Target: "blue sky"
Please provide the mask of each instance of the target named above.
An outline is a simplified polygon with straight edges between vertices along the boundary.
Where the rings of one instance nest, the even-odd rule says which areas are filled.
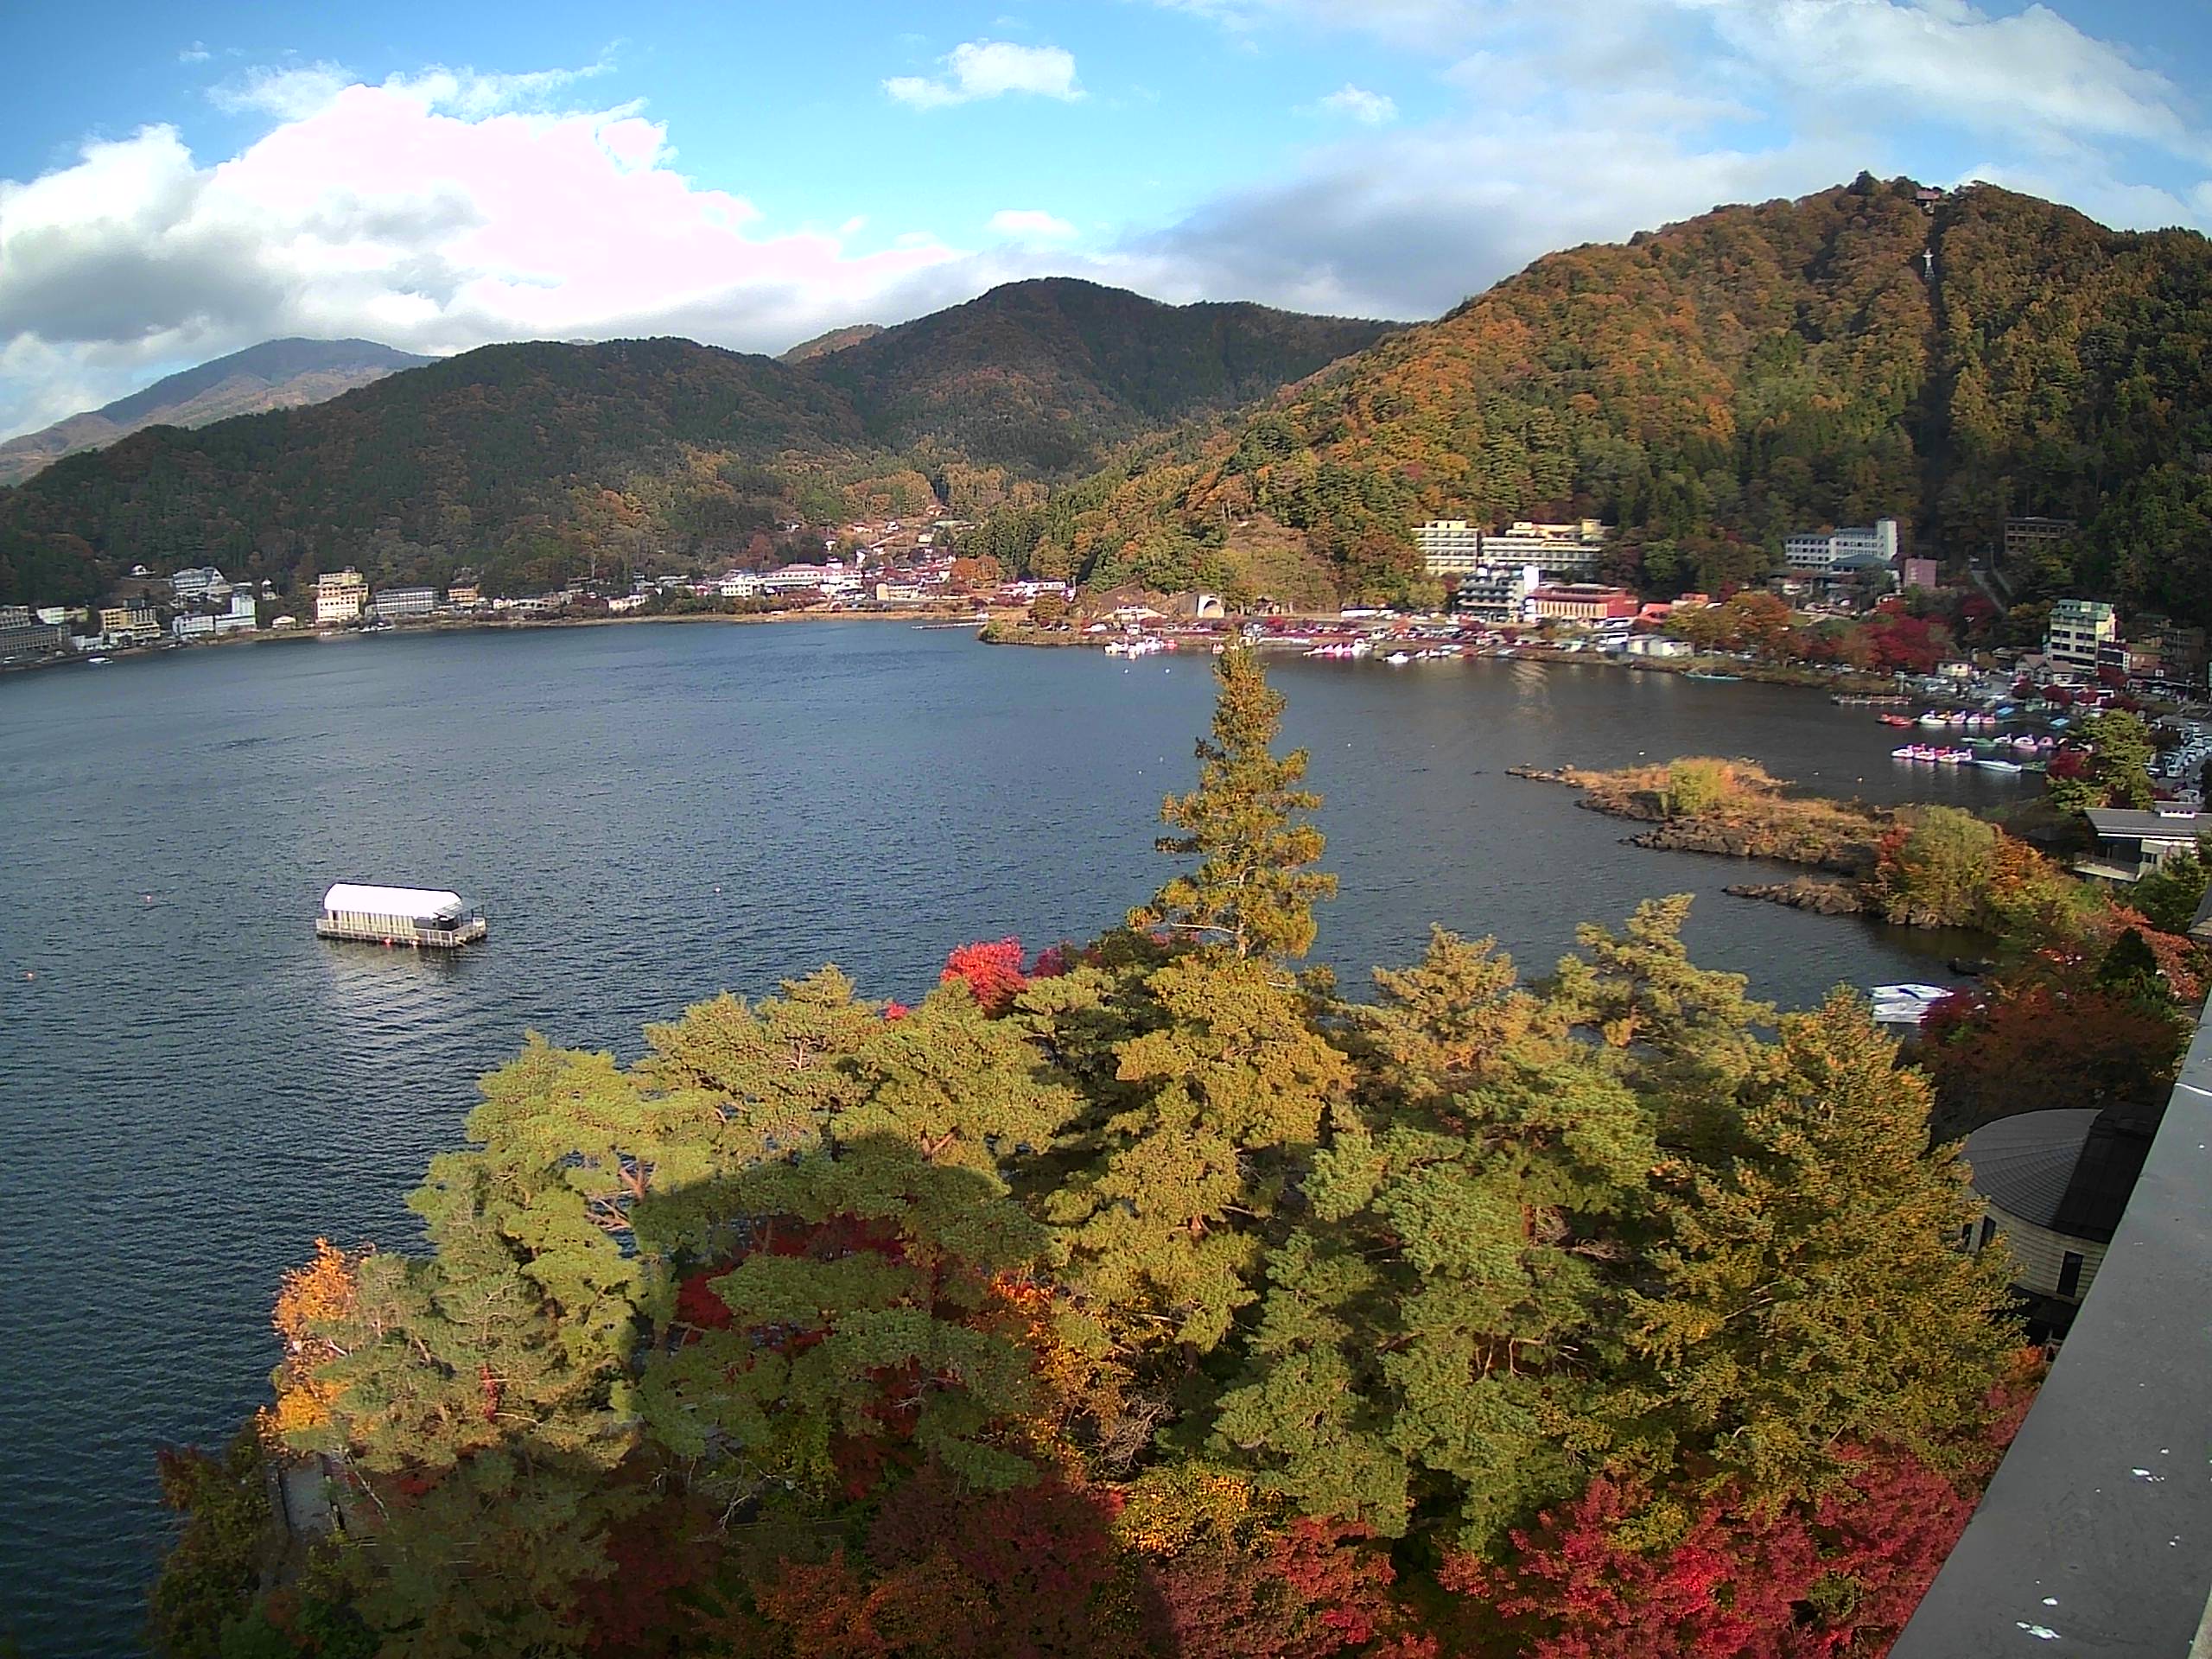
[[[1964,0],[1083,0],[1083,3],[451,4],[10,7],[0,29],[12,96],[0,112],[0,436],[105,401],[173,368],[281,334],[359,334],[436,353],[502,339],[671,333],[767,351],[848,321],[897,321],[1020,276],[1067,270],[1177,300],[1234,297],[1363,315],[1433,315],[1552,247],[1624,234],[1726,201],[1805,193],[1867,169],[1948,183],[1978,176],[2058,197],[2115,226],[2212,225],[2212,7],[2195,0],[2063,0],[2037,6]]]

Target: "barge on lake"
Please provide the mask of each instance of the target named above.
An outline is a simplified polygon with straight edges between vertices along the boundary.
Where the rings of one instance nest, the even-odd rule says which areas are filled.
[[[460,896],[453,892],[340,882],[328,888],[315,930],[324,938],[432,949],[456,949],[486,938],[486,918],[468,911]]]

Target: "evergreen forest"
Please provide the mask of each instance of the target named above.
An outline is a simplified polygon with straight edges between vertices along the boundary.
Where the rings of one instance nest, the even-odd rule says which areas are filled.
[[[183,1656],[1132,1656],[1574,1659],[1879,1654],[1911,1611],[2024,1409],[2036,1372],[2008,1313],[2001,1255],[1956,1249],[1976,1210],[1952,1146],[1929,1147],[1930,1088],[1849,993],[1783,1014],[1686,954],[1683,898],[1652,900],[1534,978],[1484,941],[1436,931],[1423,955],[1351,996],[1302,960],[1332,891],[1301,753],[1275,752],[1281,701],[1249,652],[1230,652],[1194,788],[1162,804],[1163,886],[1103,938],[1029,955],[1013,939],[962,946],[912,1007],[870,997],[831,966],[753,1001],[724,994],[648,1029],[634,1064],[533,1039],[484,1082],[464,1145],[434,1160],[414,1197],[421,1246],[321,1242],[276,1295],[272,1395],[227,1451],[167,1453],[163,1484],[184,1519],[150,1611],[157,1650]],[[276,1525],[264,1471],[291,1468],[298,1531]]]

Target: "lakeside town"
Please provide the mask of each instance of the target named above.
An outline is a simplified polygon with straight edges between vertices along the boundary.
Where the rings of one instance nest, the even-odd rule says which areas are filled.
[[[466,569],[441,588],[422,581],[373,585],[353,567],[305,578],[289,593],[200,563],[162,574],[139,563],[93,605],[0,605],[0,669],[35,666],[257,635],[694,614],[929,614],[990,623],[1006,641],[1090,645],[1128,656],[1216,643],[1233,628],[1254,644],[1396,664],[1476,655],[1597,656],[1707,675],[1867,681],[1884,675],[1932,677],[1959,690],[1993,673],[2047,685],[2192,704],[2206,699],[2206,631],[2151,613],[2133,618],[2124,634],[2118,607],[2105,601],[2065,597],[2050,603],[2039,643],[1964,639],[1956,621],[2000,617],[2010,606],[2012,572],[2075,533],[2072,523],[2039,517],[2006,519],[2003,555],[1949,576],[1938,561],[1903,551],[1897,521],[1802,531],[1785,538],[1780,567],[1763,584],[1647,599],[1624,583],[1596,580],[1613,553],[1611,531],[1595,518],[1560,524],[1520,521],[1492,531],[1459,519],[1429,520],[1411,531],[1424,575],[1443,596],[1431,612],[1351,607],[1326,613],[1203,591],[1162,594],[1130,583],[1091,592],[1058,581],[1009,578],[995,558],[957,552],[969,522],[944,517],[926,524],[859,522],[821,534],[821,559],[690,573],[583,576],[540,594],[491,594]]]

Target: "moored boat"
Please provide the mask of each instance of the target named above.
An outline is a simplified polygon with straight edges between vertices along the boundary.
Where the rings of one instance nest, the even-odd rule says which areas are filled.
[[[457,893],[341,881],[327,888],[315,930],[323,938],[430,949],[454,949],[486,938],[488,926],[482,913],[471,912]]]
[[[1878,1025],[1918,1027],[1933,1007],[1954,994],[1948,987],[1909,982],[1873,987],[1872,991],[1872,1017]]]

